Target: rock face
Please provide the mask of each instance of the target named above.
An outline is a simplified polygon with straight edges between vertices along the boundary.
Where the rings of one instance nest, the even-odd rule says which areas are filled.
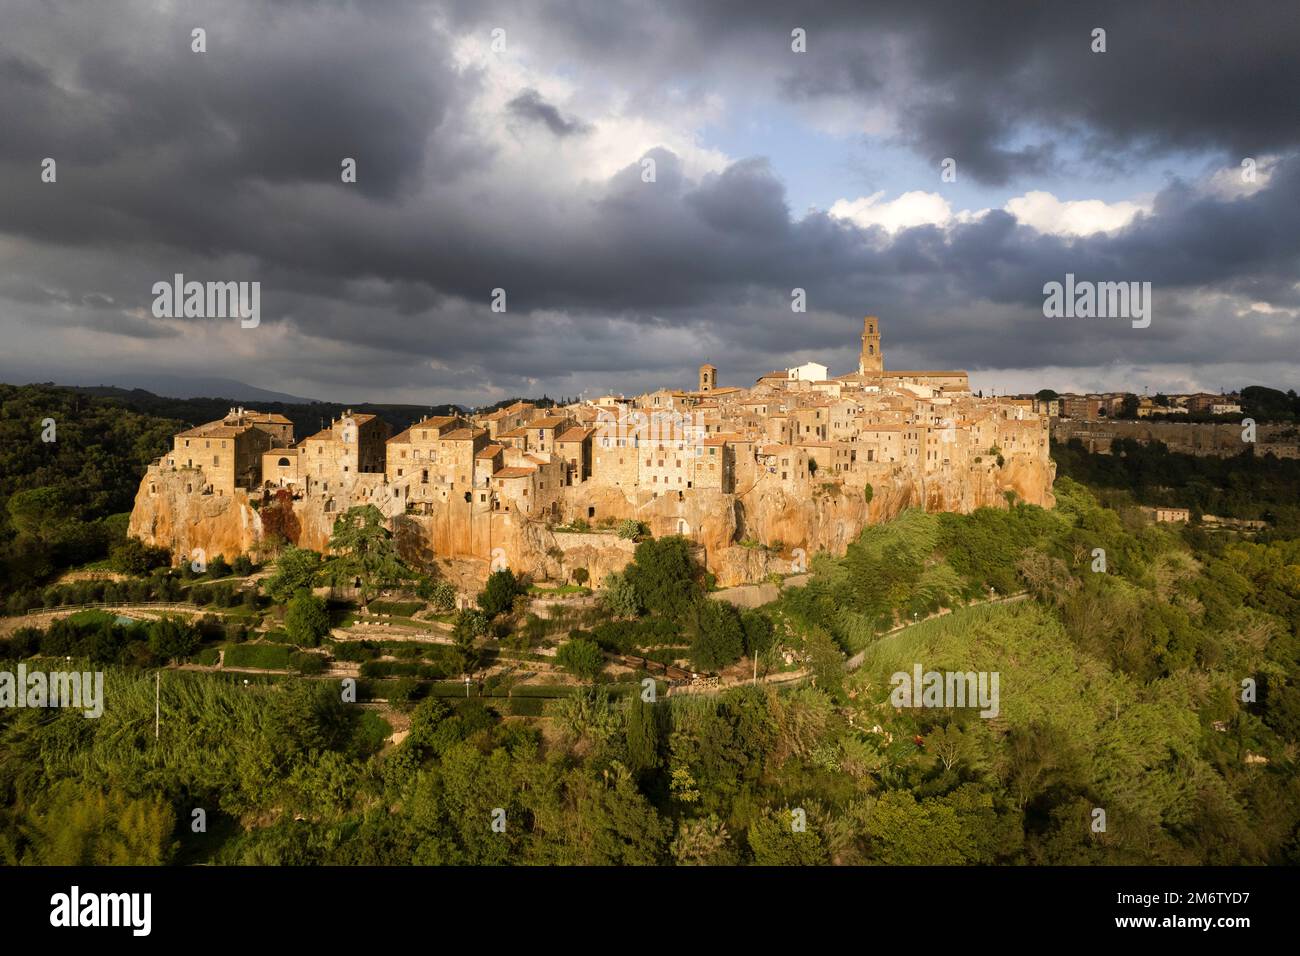
[[[809,482],[803,495],[776,488],[741,495],[699,489],[682,498],[673,494],[629,500],[618,488],[568,487],[554,520],[566,523],[592,515],[645,522],[655,536],[682,534],[697,544],[703,561],[722,587],[761,581],[770,574],[800,572],[818,550],[840,555],[866,525],[889,520],[910,506],[935,511],[968,512],[982,506],[1007,507],[1007,492],[1028,503],[1051,507],[1055,464],[1044,456],[1013,456],[1000,466],[990,457],[957,472],[936,472],[918,480],[913,471],[886,464],[868,474],[873,493],[869,503],[863,488]],[[611,533],[563,533],[518,512],[489,510],[459,499],[433,503],[428,515],[409,515],[382,475],[362,474],[347,488],[293,499],[286,535],[298,546],[326,552],[333,523],[342,512],[355,505],[374,504],[389,518],[401,555],[416,566],[432,569],[451,558],[458,566],[454,577],[481,580],[494,565],[538,577],[565,581],[576,567],[586,568],[594,586],[629,562],[635,546]],[[220,553],[229,561],[243,553],[259,554],[265,545],[262,512],[271,502],[239,489],[227,497],[186,492],[186,472],[151,468],[140,485],[127,533],[172,550],[177,559],[202,553],[208,559]]]

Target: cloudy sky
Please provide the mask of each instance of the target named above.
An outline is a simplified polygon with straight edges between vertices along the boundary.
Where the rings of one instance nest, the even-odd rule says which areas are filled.
[[[328,400],[485,403],[516,394],[570,395],[691,385],[700,362],[717,364],[721,384],[748,384],[768,370],[816,359],[838,374],[854,370],[862,316],[879,315],[891,368],[967,368],[982,389],[1300,387],[1300,9],[1293,2],[1004,4],[899,2],[495,2],[50,2],[2,0],[0,30],[0,380],[120,383],[148,373],[228,377],[266,388]],[[152,285],[178,273],[191,280],[261,282],[261,325],[246,329],[233,319],[154,318]],[[1086,280],[1151,282],[1153,320],[1045,318],[1043,286],[1069,273]],[[791,311],[792,289],[806,289],[807,312]],[[356,159],[357,182],[342,182],[343,159]],[[495,288],[506,289],[506,312],[490,309]],[[193,51],[192,29],[206,30],[206,52]],[[1092,52],[1094,28],[1105,29],[1105,53]],[[42,182],[44,159],[55,159],[56,182]],[[794,30],[805,31],[806,52],[792,51]]]

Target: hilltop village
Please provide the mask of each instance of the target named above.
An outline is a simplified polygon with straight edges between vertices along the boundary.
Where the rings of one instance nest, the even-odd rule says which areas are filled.
[[[315,434],[296,442],[288,419],[243,408],[175,436],[171,452],[151,465],[141,483],[129,533],[183,555],[195,550],[232,557],[261,548],[260,511],[278,494],[292,500],[294,544],[324,551],[335,516],[356,504],[375,504],[391,522],[405,557],[426,566],[438,562],[462,575],[486,574],[489,563],[504,564],[538,577],[564,578],[564,567],[587,567],[595,583],[630,559],[631,543],[601,532],[628,518],[643,523],[653,535],[681,534],[693,542],[722,585],[798,570],[818,549],[840,554],[868,523],[886,520],[907,507],[964,512],[1019,500],[1050,507],[1054,466],[1049,457],[1049,411],[1032,400],[988,399],[972,396],[965,371],[885,369],[879,321],[864,318],[858,369],[836,377],[817,362],[767,373],[749,387],[720,385],[718,368],[702,365],[694,389],[663,389],[631,398],[611,395],[562,407],[540,408],[522,401],[487,414],[427,418],[394,435],[376,415],[346,413]]]

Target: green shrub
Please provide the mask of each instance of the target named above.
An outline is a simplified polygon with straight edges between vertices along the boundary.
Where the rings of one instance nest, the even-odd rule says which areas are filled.
[[[289,669],[293,652],[289,647],[282,645],[258,643],[228,646],[225,651],[224,666],[229,667],[239,667],[273,669]]]

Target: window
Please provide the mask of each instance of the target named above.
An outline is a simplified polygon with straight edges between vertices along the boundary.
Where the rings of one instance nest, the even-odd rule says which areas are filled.
[[[214,456],[213,459],[213,465],[215,466],[219,466],[220,462],[219,461],[219,456]]]
[[[290,467],[290,462],[287,457],[281,457],[278,461],[278,467]]]

